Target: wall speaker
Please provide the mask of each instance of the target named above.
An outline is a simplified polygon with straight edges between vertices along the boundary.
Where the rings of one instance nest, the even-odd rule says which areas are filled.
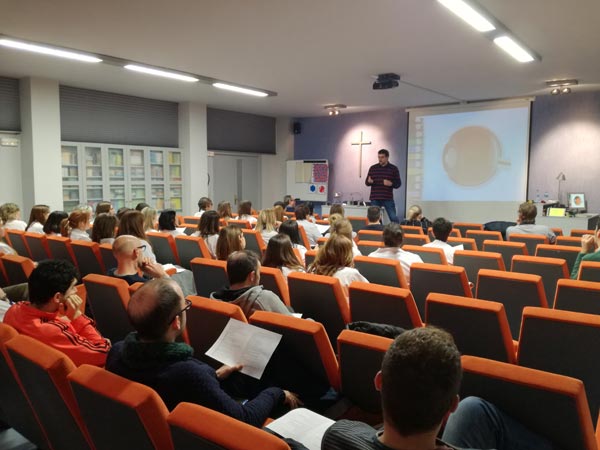
[[[293,123],[293,133],[296,134],[301,134],[302,128],[302,126],[300,122],[297,122]]]

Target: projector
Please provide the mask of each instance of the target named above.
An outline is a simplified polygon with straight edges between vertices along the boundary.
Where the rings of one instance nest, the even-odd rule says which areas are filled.
[[[375,90],[391,89],[399,86],[400,75],[393,73],[386,73],[377,75],[376,81],[373,84],[372,88]]]

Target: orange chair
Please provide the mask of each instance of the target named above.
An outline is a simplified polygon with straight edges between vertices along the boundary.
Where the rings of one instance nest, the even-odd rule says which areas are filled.
[[[535,256],[527,256],[517,255],[513,257],[511,271],[514,272],[536,274],[541,276],[548,306],[552,309],[556,290],[557,281],[566,278],[570,278],[565,259],[551,258],[547,258]]]
[[[340,370],[341,388],[343,395],[355,405],[370,413],[382,413],[380,392],[375,389],[374,382],[375,376],[381,368],[384,355],[393,341],[392,339],[349,330],[343,330],[337,340]]]
[[[518,353],[517,357],[519,365],[572,377],[583,381],[587,395],[592,421],[597,422],[600,405],[600,380],[597,369],[597,362],[600,355],[600,350],[595,344],[600,338],[600,317],[595,315],[548,309],[528,307],[524,309],[523,314]]]
[[[588,261],[583,261],[583,259],[580,263],[579,269],[577,277],[578,280],[600,282],[600,262]]]
[[[128,380],[104,369],[89,365],[82,365],[68,375],[69,382],[96,450],[119,450],[151,448],[169,450],[173,449],[170,431],[167,423],[168,409],[156,391],[145,385]]]
[[[32,259],[37,262],[49,258],[50,254],[47,242],[47,238],[45,234],[27,232],[23,235]]]
[[[431,293],[426,299],[426,323],[445,329],[452,335],[459,351],[463,354],[478,356],[514,364],[516,360],[515,349],[503,304],[496,302],[480,300],[459,296]]]
[[[285,279],[280,269],[276,268],[261,266],[260,271],[260,282],[264,288],[273,292],[281,299],[286,306],[290,306],[290,301],[288,287]]]
[[[456,229],[452,229],[448,237],[462,238],[460,231]],[[433,228],[429,227],[427,231],[428,236],[431,241],[436,240],[435,235],[433,232]]]
[[[322,323],[334,348],[337,337],[349,321],[349,311],[348,302],[338,278],[298,272],[294,272],[288,275],[288,283],[291,307],[298,313],[302,313],[303,317],[310,318]]]
[[[382,258],[377,258],[366,256],[358,256],[354,258],[355,268],[366,278],[372,283],[393,287],[408,289],[408,285],[399,261],[394,259]]]
[[[90,449],[94,448],[74,397],[72,391],[67,382],[67,377],[75,368],[73,362],[63,353],[29,336],[19,335],[7,342],[6,347],[15,369],[27,395],[42,424],[52,448],[69,450]]]
[[[296,393],[310,401],[316,401],[331,387],[336,390],[340,390],[339,366],[332,346],[323,325],[317,322],[265,311],[257,311],[250,319],[250,324],[282,335],[282,339],[263,376],[268,381],[267,385],[276,385]]]
[[[596,230],[576,229],[571,229],[570,234],[571,237],[582,237],[582,236],[587,234],[591,235],[595,235],[596,234]]]
[[[562,228],[557,228],[555,227],[550,230],[554,233],[557,238],[563,236],[563,232]]]
[[[299,224],[298,227],[299,234],[302,241],[304,247],[308,250],[312,249],[311,248],[310,242],[306,233],[306,231],[303,226]]]
[[[565,236],[557,236],[556,240],[556,244],[559,245],[573,246],[574,247],[581,248],[581,237]]]
[[[127,308],[130,297],[127,281],[121,279],[97,274],[88,274],[83,280],[87,294],[87,301],[94,317],[98,329],[103,336],[110,339],[113,343],[124,339],[129,332],[134,331],[127,314]]]
[[[368,225],[368,221],[366,217],[352,216],[347,216],[346,219],[351,223],[353,231],[356,232],[363,229],[364,227]]]
[[[578,255],[580,251],[580,248],[570,246],[545,244],[540,244],[537,248],[535,256],[547,257],[554,258],[561,258],[566,260],[567,264],[569,274],[572,270]]]
[[[473,238],[466,238],[462,237],[460,238],[449,236],[451,237],[448,237],[447,243],[453,246],[463,245],[463,249],[466,250],[476,251],[478,250],[476,242]]]
[[[453,225],[453,229],[460,231],[460,233],[462,237],[466,237],[467,235],[467,231],[470,230],[483,231],[484,228],[482,224],[465,222],[454,222]]]
[[[227,221],[228,226],[229,225],[235,225],[242,229],[252,230],[252,226],[248,220],[243,220],[231,219]]]
[[[170,427],[173,442],[176,449],[220,449],[241,450],[250,449],[273,450],[290,450],[289,446],[280,438],[259,428],[247,424],[208,408],[195,404],[182,402],[169,414],[167,421]]]
[[[510,235],[508,239],[509,242],[522,242],[526,244],[528,255],[532,255],[532,256],[536,254],[536,249],[538,244],[547,245],[549,242],[547,236],[539,234],[519,234],[515,233]]]
[[[236,305],[230,303],[218,301],[199,296],[189,296],[186,298],[192,302],[192,306],[187,312],[187,333],[190,345],[194,348],[194,357],[203,361],[211,365],[215,368],[219,368],[222,364],[205,355],[206,351],[211,347],[220,335],[230,319],[234,319],[246,323],[247,320],[241,308]]]
[[[413,234],[405,234],[402,241],[403,245],[403,246],[408,245],[421,246],[431,242],[430,241],[429,236],[425,235]]]
[[[307,250],[305,254],[305,267],[308,268],[314,261],[316,257],[317,251],[318,250]]]
[[[113,244],[100,244],[99,247],[102,262],[103,262],[104,266],[107,271],[113,268],[116,268],[118,264],[116,259],[113,253]]]
[[[23,256],[5,254],[1,257],[4,268],[9,284],[9,285],[13,285],[27,282],[30,275],[34,268],[34,264],[32,260]]]
[[[155,253],[157,261],[162,264],[172,264],[181,265],[174,238],[170,233],[154,232],[145,233],[152,248],[154,253]]]
[[[479,272],[476,295],[476,298],[480,299],[496,301],[504,304],[512,335],[514,339],[518,340],[521,322],[522,310],[527,306],[539,306],[547,308],[547,305],[543,282],[539,275],[515,273],[487,269],[483,269]]]
[[[60,259],[65,260],[70,262],[76,266],[75,256],[71,247],[71,240],[68,238],[60,236],[48,236],[47,241],[50,252],[51,257],[54,259]]]
[[[180,260],[181,266],[187,269],[191,268],[190,261],[195,258],[200,257],[209,259],[213,259],[207,246],[205,240],[201,237],[188,236],[184,235],[175,236],[175,242]]]
[[[378,284],[359,282],[352,282],[349,287],[349,296],[350,318],[350,322],[363,321],[395,325],[406,329],[417,328],[423,326],[420,316],[413,297],[411,293],[408,289],[385,286]]]
[[[460,394],[462,399],[474,395],[490,402],[532,431],[547,438],[557,448],[568,450],[592,450],[596,449],[593,425],[590,414],[584,386],[581,380],[515,365],[472,356],[462,356],[463,375]]]
[[[210,294],[220,289],[229,284],[226,269],[227,264],[226,261],[216,260],[205,258],[195,258],[190,261],[190,266],[193,274],[197,295],[205,297],[210,297]]]
[[[8,286],[9,284],[8,278],[2,261],[2,257],[5,253],[0,253],[0,288],[2,288]]]
[[[501,233],[498,231],[484,231],[470,229],[466,231],[466,237],[474,239],[476,243],[478,249],[483,249],[484,251],[488,251],[484,247],[484,240],[491,240],[502,241],[504,240]],[[488,250],[493,251],[495,250]]]
[[[564,310],[591,314],[600,315],[600,283],[582,280],[560,279],[557,283],[554,301],[554,309]]]
[[[505,270],[504,262],[501,253],[480,251],[458,250],[454,254],[454,265],[465,268],[468,280],[476,286],[479,269],[484,269]]]
[[[513,255],[528,255],[526,244],[521,242],[512,242],[493,240],[484,240],[482,250],[488,252],[495,252],[501,254],[504,262],[505,269],[511,269]]]
[[[261,258],[266,249],[266,245],[260,232],[255,230],[242,229],[243,234],[246,240],[246,249],[253,251]]]
[[[420,226],[400,225],[402,231],[404,235],[410,234],[414,234],[423,235],[425,234],[422,227]]]
[[[410,288],[421,316],[425,318],[425,304],[427,296],[432,292],[444,293],[454,295],[459,295],[467,297],[472,297],[472,295],[464,268],[455,266],[423,263],[415,263],[411,265],[410,276]]]
[[[321,237],[317,239],[317,246],[319,246],[319,247],[323,245],[327,242],[328,238],[326,237]]]
[[[5,229],[5,235],[7,240],[10,245],[17,253],[20,256],[31,258],[31,253],[27,245],[25,238],[25,232],[20,230],[10,229]]]
[[[50,448],[50,445],[36,413],[23,389],[22,384],[15,371],[13,364],[8,355],[5,344],[11,339],[18,336],[18,332],[12,327],[4,323],[0,323],[0,378],[2,381],[0,384],[0,419],[18,432],[39,448]]]
[[[361,254],[361,255],[366,256],[380,248],[384,248],[384,243],[381,241],[374,241],[369,240],[365,241],[357,241],[357,247]]]
[[[379,242],[379,241],[383,242],[383,233],[382,231],[370,230],[366,230],[362,229],[364,230],[359,230],[357,233],[357,237],[359,241],[375,241]]]
[[[79,241],[71,241],[71,247],[73,251],[81,277],[84,277],[89,274],[106,274],[106,270],[103,263],[101,254],[100,253],[99,244],[95,242]]]
[[[425,247],[418,245],[405,245],[401,246],[403,250],[419,255],[424,263],[434,264],[438,264],[447,265],[448,263],[446,256],[443,249],[435,247]]]

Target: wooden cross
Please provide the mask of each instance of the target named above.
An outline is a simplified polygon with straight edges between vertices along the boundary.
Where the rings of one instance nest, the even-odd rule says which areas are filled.
[[[371,141],[367,142],[363,141],[363,131],[361,131],[360,134],[360,138],[359,142],[352,142],[351,145],[358,145],[359,147],[359,179],[362,175],[362,149],[363,145],[371,145]]]

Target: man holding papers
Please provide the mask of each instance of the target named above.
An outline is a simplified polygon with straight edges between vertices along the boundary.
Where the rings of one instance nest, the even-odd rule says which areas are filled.
[[[294,394],[276,387],[267,388],[250,400],[243,404],[237,402],[221,387],[221,382],[227,378],[234,372],[240,370],[241,366],[223,366],[215,371],[208,365],[194,358],[192,347],[176,340],[185,328],[186,320],[186,312],[191,306],[191,302],[185,300],[180,287],[170,279],[160,278],[145,283],[132,297],[128,306],[128,316],[136,331],[129,334],[124,340],[114,345],[107,359],[106,368],[119,375],[137,382],[147,385],[156,390],[170,410],[183,401],[202,405],[259,428],[269,416],[273,409],[284,404],[291,408],[297,407],[300,401]]]

